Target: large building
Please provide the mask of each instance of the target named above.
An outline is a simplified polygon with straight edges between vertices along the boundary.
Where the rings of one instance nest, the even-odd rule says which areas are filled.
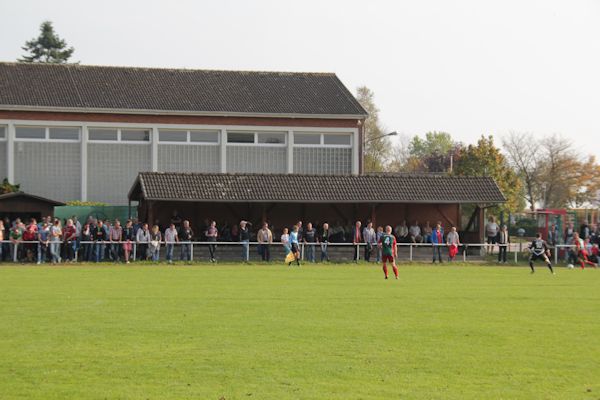
[[[447,227],[456,226],[472,241],[481,241],[483,229],[483,209],[505,200],[495,182],[488,178],[417,175],[371,176],[362,174],[362,130],[367,114],[350,92],[334,74],[187,70],[39,64],[0,63],[0,180],[5,176],[28,194],[58,201],[79,200],[124,205],[136,202],[140,219],[161,224],[168,222],[173,212],[181,212],[198,227],[208,217],[230,225],[244,218],[256,223],[267,219],[276,227],[288,226],[299,218],[347,226],[357,219],[397,224],[404,220],[439,221]]]
[[[105,202],[114,205],[127,205],[127,194],[139,172],[166,172],[355,175],[361,172],[361,130],[366,112],[334,73],[251,72],[10,63],[0,63],[0,179],[6,176],[10,182],[19,183],[24,192],[60,201],[76,200]]]

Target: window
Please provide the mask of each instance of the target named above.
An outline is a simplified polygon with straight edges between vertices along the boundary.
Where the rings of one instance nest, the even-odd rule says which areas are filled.
[[[150,134],[149,130],[137,129],[129,129],[127,130],[121,130],[121,141],[137,141],[150,142]]]
[[[42,127],[16,127],[15,135],[17,139],[46,139],[46,128]]]
[[[160,130],[159,133],[159,141],[162,142],[187,142],[187,131],[175,130]]]
[[[350,146],[351,144],[351,135],[349,134],[345,134],[341,135],[337,134],[325,134],[323,135],[324,139],[324,144],[327,145],[339,145]]]
[[[6,131],[6,127],[2,126],[0,126],[0,140],[2,140],[6,139],[7,136]]]
[[[50,127],[49,130],[49,139],[60,140],[69,140],[78,141],[80,137],[80,129],[77,127]]]
[[[257,135],[258,139],[258,143],[267,144],[285,144],[286,142],[286,133],[284,132],[275,132],[271,133],[258,133]]]
[[[185,130],[161,130],[159,132],[159,141],[167,143],[183,143],[206,144],[219,144],[219,131],[215,131],[193,130],[189,131]]]
[[[250,143],[251,144],[255,143],[254,137],[254,133],[246,132],[228,132],[227,137],[227,142],[230,143],[242,143],[246,144]]]
[[[88,132],[89,132],[89,140],[100,141],[118,141],[118,129],[108,129],[94,128],[90,128]]]
[[[301,132],[294,132],[294,144],[304,146],[315,146],[319,145],[341,147],[352,147],[352,134],[348,133],[323,133]]]
[[[219,143],[219,132],[215,131],[190,131],[190,142],[197,143]]]
[[[228,131],[227,142],[235,144],[246,144],[273,145],[280,146],[286,144],[286,140],[287,132],[250,132],[232,131]]]
[[[149,143],[151,137],[149,129],[129,129],[107,128],[88,128],[88,139],[91,141],[123,142],[145,142]]]
[[[321,141],[321,135],[319,134],[307,133],[294,133],[294,144],[307,145],[319,145]]]

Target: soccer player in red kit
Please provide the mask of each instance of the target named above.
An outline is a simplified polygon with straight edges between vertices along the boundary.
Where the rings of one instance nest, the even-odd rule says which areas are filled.
[[[388,279],[388,272],[387,263],[389,260],[392,264],[393,271],[397,280],[398,278],[398,269],[395,262],[395,258],[397,257],[397,244],[395,236],[391,234],[392,230],[391,226],[387,225],[385,229],[385,234],[379,239],[378,246],[382,248],[382,252],[383,270],[385,275],[385,279]]]

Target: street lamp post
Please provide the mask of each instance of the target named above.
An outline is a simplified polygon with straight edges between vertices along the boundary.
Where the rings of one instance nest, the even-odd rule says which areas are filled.
[[[363,140],[362,149],[362,159],[363,169],[366,169],[365,166],[364,160],[365,156],[365,145],[370,142],[381,139],[385,137],[393,136],[397,136],[398,135],[397,131],[394,131],[387,133],[371,138],[367,140]]]

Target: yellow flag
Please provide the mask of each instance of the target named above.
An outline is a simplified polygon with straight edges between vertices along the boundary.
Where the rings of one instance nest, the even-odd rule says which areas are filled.
[[[285,258],[285,263],[289,263],[295,261],[295,257],[293,252],[289,252]]]

